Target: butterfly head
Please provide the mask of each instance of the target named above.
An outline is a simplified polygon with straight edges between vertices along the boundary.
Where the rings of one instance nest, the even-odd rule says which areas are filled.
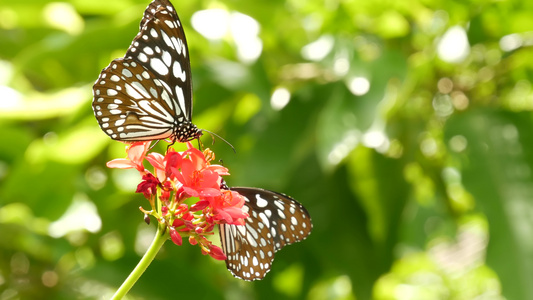
[[[172,138],[173,141],[182,143],[197,139],[203,135],[203,131],[197,127],[197,126],[190,122],[184,122],[176,124],[174,132]]]

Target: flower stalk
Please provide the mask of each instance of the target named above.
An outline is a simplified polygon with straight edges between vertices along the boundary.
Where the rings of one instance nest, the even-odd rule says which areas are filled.
[[[153,240],[151,244],[137,265],[127,278],[115,293],[111,299],[112,300],[117,300],[121,299],[125,296],[138,280],[148,267],[154,259],[161,248],[167,239],[166,235],[164,232],[165,228],[161,225],[159,225],[156,232]]]

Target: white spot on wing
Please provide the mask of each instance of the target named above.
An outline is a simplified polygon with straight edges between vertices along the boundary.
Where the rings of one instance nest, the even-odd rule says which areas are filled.
[[[282,202],[280,201],[275,201],[274,203],[280,210],[284,210],[284,207]]]
[[[259,194],[256,194],[256,198],[257,202],[256,203],[258,207],[263,208],[267,206],[268,204],[267,200],[263,199]]]
[[[150,98],[150,96],[148,92],[145,88],[140,82],[136,81],[134,81],[133,83],[132,81],[132,86],[138,91],[142,94],[142,96],[146,98]]]
[[[135,99],[142,99],[143,97],[140,93],[135,90],[130,84],[127,84],[125,85],[126,89],[126,93],[131,97]]]
[[[155,54],[154,53],[153,49],[149,47],[144,47],[143,50],[146,54],[151,55]]]
[[[177,86],[175,88],[176,95],[178,99],[179,105],[182,109],[185,109],[185,101],[184,97],[183,90],[181,87]]]
[[[173,22],[169,20],[166,20],[164,21],[165,23],[168,27],[173,29],[174,27],[175,29],[175,26]]]
[[[154,98],[158,98],[158,95],[156,89],[152,87],[150,87],[150,92],[153,97]]]
[[[170,67],[171,65],[172,60],[171,57],[170,53],[167,51],[163,51],[162,56],[163,61],[167,67]]]
[[[182,82],[185,82],[186,78],[186,74],[185,71],[182,70],[181,64],[177,61],[175,61],[172,67],[173,75],[175,78],[179,78]]]
[[[138,58],[141,62],[147,62],[148,60],[148,59],[147,55],[143,53],[139,53]]]
[[[264,224],[268,227],[270,227],[270,222],[268,218],[265,214],[266,212],[270,212],[270,210],[266,210],[268,211],[265,211],[265,213],[261,212],[260,214],[259,212],[259,216]]]
[[[291,222],[295,227],[298,223],[297,220],[293,215],[291,218]]]
[[[158,124],[162,124],[163,126],[167,126],[167,124],[172,124],[173,122],[173,117],[165,110],[163,108],[160,104],[155,101],[140,100],[142,101],[138,101],[138,105],[150,116],[146,117],[142,117],[143,122],[145,122],[143,118],[159,117],[157,118],[163,119],[167,121],[167,123],[160,123],[162,122],[155,119]]]
[[[241,234],[242,236],[246,236],[246,227],[242,225],[238,225],[236,226],[235,226]]]
[[[181,54],[185,57],[187,57],[186,49],[185,45],[182,40],[175,37],[171,37],[171,41],[174,46],[173,48],[179,53],[177,54]]]
[[[122,72],[123,75],[129,78],[131,78],[133,75],[131,71],[127,69],[123,69]]]
[[[155,71],[161,75],[167,75],[169,71],[168,69],[162,61],[158,58],[152,58],[150,61],[150,65]]]
[[[161,31],[161,34],[165,43],[167,44],[167,46],[175,50],[176,50],[176,49],[172,43],[169,37],[165,32]]]

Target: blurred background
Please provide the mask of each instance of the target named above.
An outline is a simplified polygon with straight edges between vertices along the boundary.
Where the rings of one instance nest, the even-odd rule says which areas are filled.
[[[167,244],[130,293],[128,299],[396,299],[533,299],[533,87],[533,1],[342,0],[234,1],[173,0],[188,37],[194,85],[194,124],[219,134],[234,145],[238,153],[219,140],[213,146],[209,136],[202,139],[233,174],[226,179],[231,186],[255,186],[286,193],[303,203],[313,217],[314,231],[308,239],[278,252],[271,271],[263,281],[250,283],[234,279],[222,263],[202,254],[197,246]],[[76,0],[59,2],[29,0],[0,2],[0,282],[0,299],[108,299],[134,268],[153,236],[155,225],[146,225],[138,207],[150,207],[142,195],[133,193],[140,179],[135,171],[106,169],[105,162],[125,156],[124,146],[101,132],[91,108],[93,82],[113,58],[122,57],[138,30],[139,22],[149,1],[131,0]],[[153,150],[164,151],[167,143],[162,142]]]

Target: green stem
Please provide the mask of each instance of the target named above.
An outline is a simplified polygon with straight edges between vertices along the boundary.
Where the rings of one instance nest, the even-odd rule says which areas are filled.
[[[155,235],[154,239],[144,255],[138,264],[128,277],[116,292],[110,300],[118,300],[123,298],[129,291],[133,286],[148,267],[155,257],[164,243],[167,239],[162,228],[161,224],[157,224],[159,225]]]

